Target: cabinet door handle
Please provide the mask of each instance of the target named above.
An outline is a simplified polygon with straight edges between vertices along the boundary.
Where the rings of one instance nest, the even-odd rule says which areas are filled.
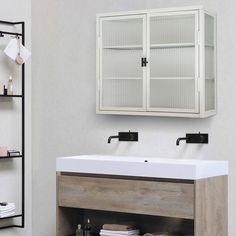
[[[146,67],[148,62],[146,57],[142,57],[141,60],[141,67]]]

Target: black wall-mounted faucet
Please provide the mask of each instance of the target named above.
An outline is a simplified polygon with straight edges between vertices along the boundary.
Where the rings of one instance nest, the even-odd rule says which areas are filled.
[[[108,143],[111,143],[111,139],[116,139],[117,138],[118,140],[119,136],[119,135],[115,136],[110,136],[108,139]]]
[[[128,131],[130,132],[119,132],[118,135],[114,136],[110,136],[108,139],[108,143],[111,143],[111,140],[114,139],[119,139],[119,141],[128,141],[137,142],[138,140],[138,132],[132,132]]]
[[[201,132],[197,133],[188,133],[187,132],[186,137],[181,137],[176,140],[176,145],[178,146],[180,142],[180,141],[185,140],[186,140],[186,143],[204,144],[208,144],[208,134],[204,133],[200,133]]]

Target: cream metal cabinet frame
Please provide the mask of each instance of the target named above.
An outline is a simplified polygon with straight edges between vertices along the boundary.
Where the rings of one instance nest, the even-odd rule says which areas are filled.
[[[97,14],[97,114],[137,115],[205,118],[216,114],[216,13],[204,10],[202,6],[195,7],[186,7],[111,13]]]

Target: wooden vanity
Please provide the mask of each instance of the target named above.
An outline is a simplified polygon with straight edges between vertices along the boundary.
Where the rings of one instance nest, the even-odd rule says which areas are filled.
[[[155,230],[162,230],[163,222],[167,222],[169,229],[171,228],[170,224],[173,220],[173,231],[180,230],[185,231],[185,227],[192,231],[192,235],[197,236],[228,236],[227,209],[228,205],[227,200],[227,175],[216,176],[212,177],[193,180],[139,177],[135,177],[112,175],[103,175],[62,172],[57,171],[57,236],[73,235],[77,224],[83,222],[85,217],[92,217],[92,223],[97,224],[98,230],[100,226],[108,221],[116,222],[115,218],[116,214],[118,219],[133,218],[125,214],[134,214],[134,218],[141,222],[145,229],[145,220],[149,225],[152,221]],[[157,222],[161,222],[159,226]],[[150,225],[146,228],[150,229]],[[178,223],[176,227],[176,220]]]

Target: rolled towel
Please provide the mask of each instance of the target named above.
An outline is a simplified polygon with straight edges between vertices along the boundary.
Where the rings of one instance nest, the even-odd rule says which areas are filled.
[[[106,230],[119,231],[126,231],[135,229],[135,226],[131,225],[115,224],[104,224],[102,227],[102,229]]]

